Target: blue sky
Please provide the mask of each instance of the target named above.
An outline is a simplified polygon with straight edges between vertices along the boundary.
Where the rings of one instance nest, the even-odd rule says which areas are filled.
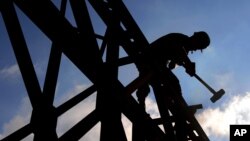
[[[195,104],[203,104],[203,108],[197,112],[196,117],[212,141],[228,141],[229,124],[250,124],[250,110],[249,106],[250,96],[250,83],[249,72],[250,68],[248,63],[249,57],[250,47],[249,43],[250,39],[250,2],[246,0],[235,1],[231,0],[226,1],[220,0],[203,1],[197,0],[182,1],[178,0],[173,1],[167,0],[123,0],[129,10],[148,41],[151,42],[160,37],[168,33],[177,32],[190,36],[196,31],[205,31],[210,35],[211,43],[209,47],[201,53],[197,52],[190,54],[190,58],[196,63],[196,71],[202,78],[216,90],[223,88],[227,93],[217,102],[213,103],[209,100],[212,95],[209,91],[194,78],[189,77],[181,67],[177,67],[174,72],[179,79],[182,87],[183,96],[190,105]],[[0,87],[1,91],[0,98],[0,138],[10,133],[28,123],[31,109],[30,105],[20,73],[1,16],[0,21],[0,42],[1,46],[0,51]],[[51,45],[50,40],[41,32],[28,19],[18,8],[16,8],[35,68],[41,87],[43,87],[44,77],[46,72],[48,57]],[[54,105],[57,106],[90,85],[89,80],[63,55]],[[84,114],[76,114],[77,108],[72,111],[74,116],[63,116],[59,118],[58,129],[60,135],[81,118],[94,108],[93,103],[91,108],[86,108]],[[124,85],[133,80],[138,74],[132,64],[121,68],[119,78]],[[103,34],[105,30],[103,23],[92,10],[90,10],[95,30],[98,34]],[[148,97],[147,102],[148,111],[158,117],[153,97]],[[75,25],[72,15],[69,9],[66,15],[70,22]],[[85,103],[94,101],[94,95]],[[63,121],[67,121],[67,127],[63,126]],[[98,133],[94,130],[92,134]],[[130,127],[130,123],[125,126]]]

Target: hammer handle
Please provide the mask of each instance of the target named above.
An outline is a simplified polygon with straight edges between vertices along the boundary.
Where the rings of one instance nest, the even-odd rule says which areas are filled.
[[[204,81],[196,74],[193,76],[200,81],[207,89],[208,87],[208,90],[214,94],[217,92],[212,88]]]

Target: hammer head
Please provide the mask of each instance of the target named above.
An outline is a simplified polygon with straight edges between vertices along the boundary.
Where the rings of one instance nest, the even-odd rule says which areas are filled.
[[[214,103],[222,97],[225,93],[226,92],[222,89],[221,88],[218,92],[214,93],[214,95],[209,99]]]

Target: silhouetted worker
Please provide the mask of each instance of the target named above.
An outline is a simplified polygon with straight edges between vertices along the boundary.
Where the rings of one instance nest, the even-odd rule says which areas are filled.
[[[163,83],[168,81],[168,84],[171,84],[171,89],[175,91],[175,95],[176,93],[181,95],[181,89],[178,78],[170,71],[175,67],[176,64],[185,67],[186,71],[191,77],[194,76],[195,72],[195,63],[190,60],[187,53],[191,52],[204,49],[208,47],[210,43],[210,39],[207,33],[202,31],[198,32],[196,32],[191,36],[190,37],[186,35],[178,33],[171,33],[159,38],[150,44],[150,46],[145,52],[146,60],[152,63],[153,63],[154,67],[156,67],[160,70],[165,71],[164,78],[159,78],[163,80],[156,80],[158,81],[162,81],[163,85],[168,85]],[[141,105],[145,107],[145,99],[148,94],[150,90],[148,85],[144,85],[138,89],[136,95],[137,93],[138,100]],[[140,73],[144,73],[148,70],[144,71],[143,69]],[[170,69],[165,69],[168,68]]]

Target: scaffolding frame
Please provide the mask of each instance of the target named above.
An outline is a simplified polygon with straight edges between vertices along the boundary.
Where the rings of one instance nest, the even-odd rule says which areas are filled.
[[[161,118],[157,119],[152,119],[131,95],[134,92],[142,85],[148,83],[152,77],[156,77],[154,73],[139,76],[125,87],[118,79],[119,67],[129,64],[135,64],[140,72],[144,60],[140,58],[145,48],[149,47],[149,43],[134,20],[127,8],[121,0],[87,0],[95,10],[106,25],[106,31],[104,35],[97,35],[94,31],[87,6],[85,0],[61,0],[61,6],[59,11],[50,0],[0,0],[0,9],[12,46],[33,110],[30,122],[15,132],[1,140],[4,141],[19,141],[34,132],[34,141],[55,140],[59,140],[63,141],[68,140],[73,141],[78,140],[82,137],[100,121],[101,122],[100,141],[126,141],[127,139],[121,120],[122,113],[133,123],[133,141],[195,141],[207,141],[209,140],[194,116],[194,111],[202,105],[188,106],[182,96],[167,94],[175,91],[165,87],[161,87],[161,81],[156,81],[151,84],[155,95]],[[52,42],[51,50],[43,90],[40,87],[21,27],[14,7],[14,3]],[[62,54],[71,60],[77,68],[94,84],[58,107],[53,106],[57,81]],[[56,130],[58,117],[95,92],[97,92],[96,108],[88,115],[60,137],[57,136]],[[75,27],[65,18],[65,14],[67,2],[70,2],[77,27]],[[119,58],[119,49],[122,47],[128,55],[127,57]],[[106,61],[103,61],[104,50],[106,50]],[[102,40],[101,46],[98,45],[97,39]],[[164,128],[163,132],[159,127],[160,123]],[[183,127],[182,129],[174,125],[179,124]],[[152,70],[158,70],[151,65]]]

